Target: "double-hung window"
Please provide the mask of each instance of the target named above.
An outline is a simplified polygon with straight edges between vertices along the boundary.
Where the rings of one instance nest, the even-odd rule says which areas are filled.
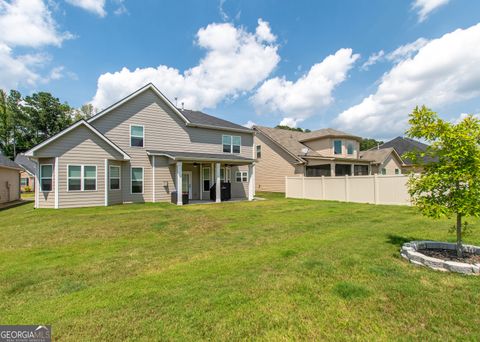
[[[68,179],[67,181],[68,187],[68,191],[97,191],[97,167],[93,165],[69,165],[67,170],[68,176],[67,174]]]
[[[130,146],[133,147],[144,147],[144,126],[140,125],[131,125],[130,128]]]
[[[210,189],[210,182],[211,178],[210,171],[211,170],[210,167],[204,167],[202,173],[203,171],[203,191],[209,191]]]
[[[45,165],[40,165],[40,190],[43,192],[47,192],[52,191],[52,183],[53,165],[49,164]]]
[[[342,141],[340,140],[334,140],[334,153],[335,155],[342,154]]]
[[[141,167],[132,167],[131,170],[131,193],[134,194],[142,194],[143,192],[144,173],[144,169]]]
[[[223,135],[222,138],[223,153],[233,153],[237,154],[240,153],[241,149],[241,137],[239,136]]]
[[[237,183],[247,182],[248,180],[248,172],[246,171],[236,171],[235,178]]]
[[[347,145],[347,154],[349,155],[353,155],[354,153],[354,144],[351,142],[350,141]]]
[[[258,158],[256,159],[261,158],[261,145],[256,145],[256,158]]]
[[[81,191],[82,189],[82,166],[80,165],[69,165],[68,168],[68,191]]]
[[[109,169],[109,189],[112,190],[120,190],[120,167],[118,166],[110,166]]]
[[[29,184],[29,179],[27,178],[21,178],[21,186],[28,186]]]

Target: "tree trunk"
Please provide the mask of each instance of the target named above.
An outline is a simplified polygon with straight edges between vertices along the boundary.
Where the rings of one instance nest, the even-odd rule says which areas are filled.
[[[456,247],[457,255],[460,259],[461,258],[463,257],[462,235],[462,227],[461,214],[457,213],[456,233],[457,237],[457,243]]]

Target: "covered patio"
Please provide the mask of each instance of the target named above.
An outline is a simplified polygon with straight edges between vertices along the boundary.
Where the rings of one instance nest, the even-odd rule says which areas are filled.
[[[152,159],[152,164],[156,164],[155,158],[159,157],[168,158],[174,170],[174,180],[176,192],[172,196],[172,201],[178,205],[190,203],[215,202],[218,203],[227,200],[253,200],[255,188],[255,160],[236,155],[228,154],[194,153],[189,152],[167,151],[150,150],[146,152]],[[181,189],[181,196],[178,195],[178,189]]]

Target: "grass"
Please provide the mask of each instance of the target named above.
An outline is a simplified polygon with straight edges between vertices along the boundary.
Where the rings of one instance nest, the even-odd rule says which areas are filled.
[[[414,239],[453,240],[454,236],[448,233],[451,221],[435,221],[421,217],[414,208],[286,199],[274,194],[265,194],[267,201],[230,203],[178,207],[168,204],[134,204],[108,207],[58,210],[36,210],[29,204],[0,212],[0,323],[5,324],[52,324],[54,340],[234,340],[247,339],[270,340],[382,340],[413,339],[436,340],[480,340],[480,280],[476,277],[442,273],[410,265],[398,256],[402,242]],[[468,243],[480,244],[479,221],[471,221],[472,233],[465,238]]]

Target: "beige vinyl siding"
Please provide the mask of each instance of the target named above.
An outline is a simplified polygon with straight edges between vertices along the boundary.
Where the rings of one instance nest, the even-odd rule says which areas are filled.
[[[155,202],[169,202],[171,199],[171,193],[175,191],[175,165],[170,164],[169,158],[156,156],[155,159]]]
[[[38,171],[38,180],[39,184],[38,189],[38,208],[55,208],[55,185],[56,187],[55,176],[56,172],[55,167],[55,158],[39,158],[38,168],[37,173]],[[42,192],[40,184],[41,181],[40,174],[41,165],[45,165],[46,164],[52,164],[52,190],[49,192]]]
[[[147,150],[186,151],[197,153],[222,153],[222,134],[241,136],[241,156],[252,158],[252,152],[253,134],[235,133],[228,131],[187,127],[182,119],[175,113],[150,89],[133,98],[104,116],[90,123],[132,157],[130,163],[125,163],[122,170],[123,178],[122,189],[124,201],[129,202],[153,201],[153,187],[152,158],[147,155]],[[130,195],[130,166],[144,168],[144,195]],[[162,189],[164,179],[160,178],[162,174],[166,175],[166,179],[170,184],[171,178],[164,167],[161,171],[155,174],[156,182],[156,201],[165,200],[170,200],[170,193],[175,187],[174,181],[169,189]],[[130,147],[130,125],[144,125],[144,147]],[[169,166],[170,172],[175,172],[175,166]],[[200,188],[198,184],[193,187]],[[194,178],[198,182],[198,176]]]
[[[321,138],[319,139],[305,142],[304,144],[313,151],[314,151],[324,156],[328,156],[332,155],[332,144],[331,139],[327,138]]]
[[[304,144],[312,150],[324,156],[327,156],[339,158],[358,158],[359,154],[360,146],[358,141],[352,139],[338,138],[321,138],[319,139],[305,142]],[[334,154],[334,140],[342,140],[342,154]],[[354,148],[354,153],[349,155],[347,152],[347,147],[349,143],[352,143]]]
[[[59,186],[59,208],[94,206],[103,206],[105,202],[105,159],[115,159],[122,158],[119,152],[112,148],[111,146],[85,126],[81,125],[39,150],[37,154],[41,156],[46,155],[54,155],[58,156],[59,164],[58,170],[59,174],[58,180]],[[97,189],[94,191],[68,191],[68,165],[89,165],[96,166],[97,170]],[[54,184],[53,190],[47,204],[54,208],[54,190],[56,185]]]
[[[248,180],[247,178],[247,182],[237,183],[236,180],[236,172],[239,171],[247,171],[248,173],[249,169],[248,166],[234,166],[232,167],[231,168],[231,194],[232,198],[244,198],[248,197]]]
[[[260,132],[256,133],[254,145],[261,145],[261,158],[258,159],[255,165],[255,183],[256,191],[285,192],[285,176],[303,175],[303,167],[293,165],[297,161],[277,145],[271,141]]]
[[[17,200],[19,199],[20,183],[20,174],[19,170],[12,169],[0,167],[0,203],[3,203]]]
[[[108,172],[110,172],[110,166],[116,166],[120,167],[120,189],[118,190],[110,190],[109,179],[110,174],[109,173],[107,179],[108,199],[108,204],[110,205],[123,203],[122,188],[123,185],[122,182],[124,175],[122,171],[122,166],[123,162],[113,160],[109,160],[108,163]]]
[[[401,174],[402,172],[402,165],[398,158],[392,154],[390,154],[383,163],[378,166],[372,166],[372,173],[382,174],[381,173],[382,168],[386,168],[386,175],[395,175],[395,169],[399,169]]]

